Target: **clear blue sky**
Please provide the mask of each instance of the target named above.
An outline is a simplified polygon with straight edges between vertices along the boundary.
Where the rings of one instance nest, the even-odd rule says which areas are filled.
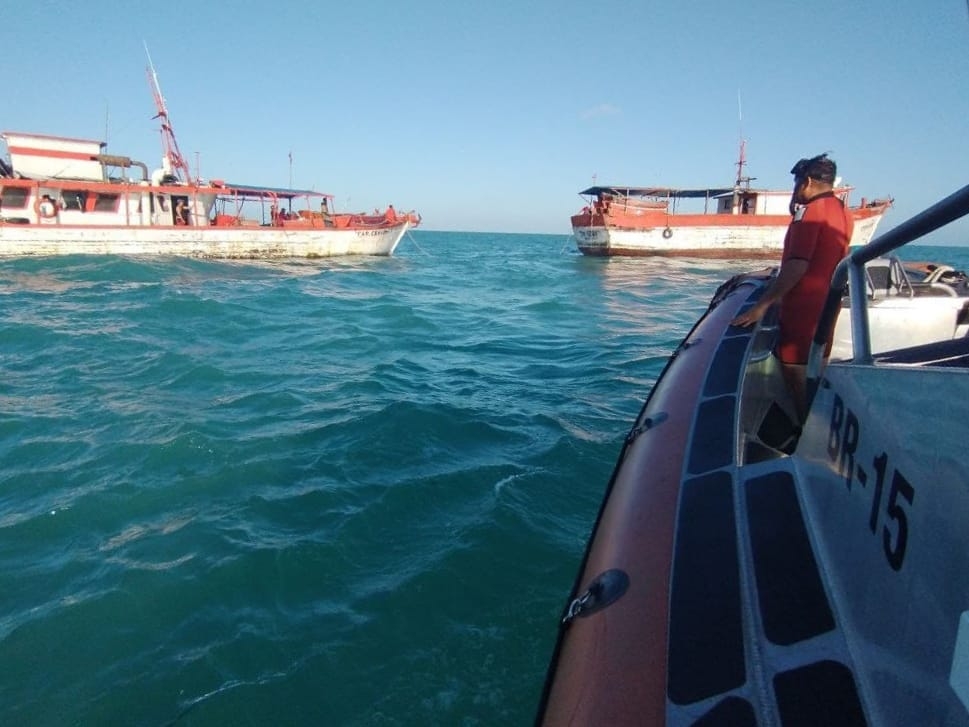
[[[184,157],[206,177],[284,187],[290,183],[289,151],[294,186],[333,193],[339,208],[369,209],[388,205],[421,211],[427,230],[569,233],[569,216],[583,203],[576,193],[593,182],[635,185],[711,186],[732,182],[740,133],[747,139],[748,172],[759,186],[788,188],[793,161],[828,150],[857,198],[892,195],[897,202],[884,221],[883,232],[969,182],[969,14],[965,0],[911,0],[783,2],[760,0],[731,5],[715,2],[433,1],[280,2],[98,2],[85,3],[7,3],[0,26],[3,74],[0,129],[108,140],[109,150],[157,165],[160,149],[145,68],[148,44]],[[931,241],[969,245],[969,223]]]

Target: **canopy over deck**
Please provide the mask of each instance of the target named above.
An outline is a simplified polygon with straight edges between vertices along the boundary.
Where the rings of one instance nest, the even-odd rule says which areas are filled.
[[[622,197],[647,197],[670,198],[712,198],[727,195],[731,195],[736,191],[741,191],[745,193],[758,192],[758,190],[745,189],[741,190],[729,187],[682,189],[667,187],[636,187],[614,186],[593,186],[579,193],[581,195],[595,195],[610,194]]]
[[[299,197],[311,197],[332,199],[333,195],[311,190],[303,190],[284,188],[280,188],[225,182],[223,185],[226,189],[242,195],[254,197],[290,200]]]

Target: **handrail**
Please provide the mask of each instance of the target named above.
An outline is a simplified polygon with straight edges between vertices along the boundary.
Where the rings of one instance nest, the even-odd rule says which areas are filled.
[[[846,283],[849,283],[853,355],[852,362],[859,364],[872,364],[872,357],[864,272],[866,263],[898,248],[969,214],[969,184],[939,202],[848,255],[836,267],[811,347],[807,368],[808,390],[810,399],[816,390],[827,342],[832,332],[841,303]]]

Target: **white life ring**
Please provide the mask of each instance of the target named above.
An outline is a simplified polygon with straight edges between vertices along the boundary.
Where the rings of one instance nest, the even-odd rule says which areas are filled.
[[[663,239],[669,239],[672,237],[673,233],[672,229],[668,226],[663,230],[662,235]]]
[[[48,219],[51,218],[56,217],[57,213],[57,208],[55,204],[52,200],[46,199],[43,200],[39,199],[35,201],[35,210],[40,217]]]

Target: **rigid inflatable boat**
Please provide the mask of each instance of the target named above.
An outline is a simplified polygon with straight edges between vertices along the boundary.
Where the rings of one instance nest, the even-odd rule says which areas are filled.
[[[851,298],[852,356],[822,365],[822,351],[840,310],[843,290],[866,291],[865,264],[969,212],[969,186],[848,256],[836,270],[807,371],[811,400],[807,420],[798,428],[773,350],[777,317],[770,314],[755,328],[732,327],[729,321],[757,301],[772,277],[770,271],[734,277],[718,289],[709,307],[670,358],[627,437],[603,501],[573,590],[566,602],[537,717],[543,725],[964,725],[969,723],[969,472],[965,457],[969,387],[969,338],[960,337],[872,354],[866,294]]]

